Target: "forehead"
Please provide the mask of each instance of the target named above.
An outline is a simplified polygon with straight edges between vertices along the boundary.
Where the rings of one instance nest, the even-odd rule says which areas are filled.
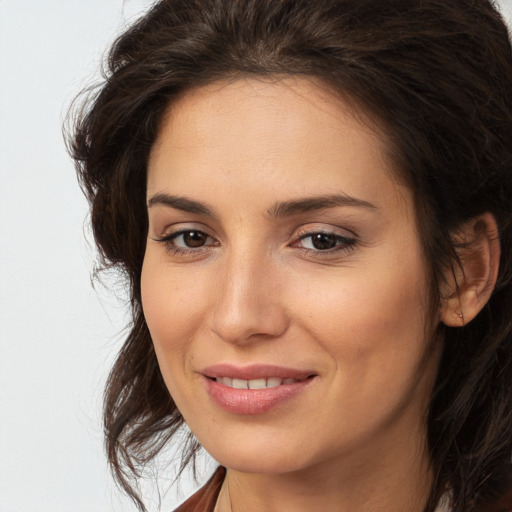
[[[341,192],[356,196],[363,194],[377,198],[384,193],[401,196],[408,191],[398,184],[387,154],[385,138],[350,105],[337,96],[327,87],[305,78],[288,77],[277,80],[267,80],[251,78],[219,82],[190,90],[168,108],[150,156],[148,171],[148,192],[171,187],[173,192],[188,194],[192,182],[199,193],[205,185],[205,192],[214,192],[216,179],[235,193],[237,189],[251,183],[255,188],[263,181],[272,182],[271,193],[285,195],[292,194],[328,194]]]

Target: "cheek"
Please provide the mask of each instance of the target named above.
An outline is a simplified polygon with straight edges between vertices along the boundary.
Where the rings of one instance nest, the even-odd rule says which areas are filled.
[[[337,286],[333,283],[316,293],[309,293],[302,302],[302,309],[309,313],[304,317],[303,328],[330,359],[327,388],[325,399],[333,405],[330,421],[337,426],[334,437],[361,439],[405,410],[414,410],[413,418],[421,416],[428,401],[435,371],[434,363],[429,365],[429,342],[425,330],[426,313],[424,289],[416,273],[412,280],[395,272],[392,276],[380,274],[376,279],[366,280],[346,278]]]
[[[157,343],[169,339],[178,339],[197,324],[196,318],[199,314],[200,308],[200,297],[204,295],[204,277],[195,272],[192,279],[190,270],[173,267],[159,251],[148,247],[145,256],[141,276],[141,287],[142,305],[147,324]]]
[[[163,376],[169,386],[173,385],[169,381],[171,377],[176,378],[186,370],[185,363],[187,356],[191,349],[191,342],[194,338],[194,333],[201,327],[201,304],[200,297],[204,295],[204,289],[197,284],[203,281],[199,279],[190,280],[190,276],[178,271],[169,271],[167,262],[161,262],[157,255],[147,251],[144,262],[141,277],[141,291],[143,312],[152,338],[155,350]]]
[[[151,337],[162,376],[168,390],[181,413],[185,415],[188,403],[193,403],[193,397],[188,396],[186,383],[189,376],[187,370],[190,360],[190,341],[193,337],[193,327],[199,325],[199,319],[195,318],[198,309],[194,305],[197,300],[194,294],[194,287],[188,286],[188,282],[178,279],[175,273],[166,271],[166,264],[155,255],[146,253],[141,278],[141,291],[143,311]]]
[[[302,317],[303,328],[315,339],[330,356],[332,365],[337,368],[336,378],[344,381],[342,388],[347,391],[347,398],[364,395],[370,399],[380,387],[399,389],[410,385],[414,380],[428,347],[425,325],[427,308],[426,287],[422,262],[419,257],[412,256],[410,261],[393,257],[388,262],[381,260],[376,268],[351,268],[336,270],[340,274],[329,279],[321,278],[310,281],[302,292],[296,291],[295,296],[303,298],[298,306],[305,313]]]

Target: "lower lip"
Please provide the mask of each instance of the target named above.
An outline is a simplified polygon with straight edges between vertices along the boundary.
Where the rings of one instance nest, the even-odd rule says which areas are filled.
[[[308,387],[315,378],[309,378],[305,380],[294,383],[282,385],[270,388],[253,390],[247,389],[235,389],[205,377],[205,381],[208,394],[213,401],[224,410],[233,414],[246,415],[254,415],[264,413],[291,399]]]

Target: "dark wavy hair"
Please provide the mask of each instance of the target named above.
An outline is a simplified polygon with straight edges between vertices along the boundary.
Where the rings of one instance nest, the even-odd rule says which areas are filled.
[[[104,406],[104,424],[108,457],[116,479],[142,510],[146,510],[134,486],[140,473],[184,423],[163,381],[141,307],[140,279],[148,227],[145,199],[147,159],[166,108],[186,91],[224,78],[302,76],[322,81],[374,122],[389,142],[395,168],[413,191],[420,236],[431,277],[436,308],[440,302],[439,284],[446,268],[454,268],[458,261],[453,235],[462,224],[484,212],[491,212],[497,221],[501,246],[500,274],[493,295],[475,320],[461,328],[438,327],[445,346],[428,415],[428,444],[435,478],[426,511],[433,511],[442,494],[450,488],[454,512],[473,512],[502,493],[508,484],[512,445],[512,55],[507,28],[492,2],[481,0],[160,0],[111,47],[103,84],[75,110],[68,142],[82,186],[90,202],[92,227],[103,265],[120,269],[129,282],[133,321],[128,335],[107,381]],[[191,461],[198,446],[191,436],[184,450],[183,465]]]

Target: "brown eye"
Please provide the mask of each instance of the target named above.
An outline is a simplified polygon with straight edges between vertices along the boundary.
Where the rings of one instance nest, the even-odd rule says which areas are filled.
[[[196,248],[204,246],[209,236],[202,232],[198,231],[188,231],[181,234],[182,239],[183,241],[183,245],[189,248]],[[176,244],[176,241],[181,237],[176,237],[178,238],[174,240]]]
[[[346,250],[355,246],[356,239],[354,238],[344,236],[331,232],[314,232],[301,236],[297,244],[299,246],[309,251],[314,251],[320,253],[325,252],[330,254],[339,251]]]
[[[318,250],[327,250],[336,247],[339,237],[333,234],[317,233],[311,236],[311,243],[314,248]]]
[[[209,248],[207,247],[218,245],[216,241],[209,235],[203,231],[195,230],[182,230],[155,240],[165,245],[164,246],[171,252],[176,253],[186,253]]]

